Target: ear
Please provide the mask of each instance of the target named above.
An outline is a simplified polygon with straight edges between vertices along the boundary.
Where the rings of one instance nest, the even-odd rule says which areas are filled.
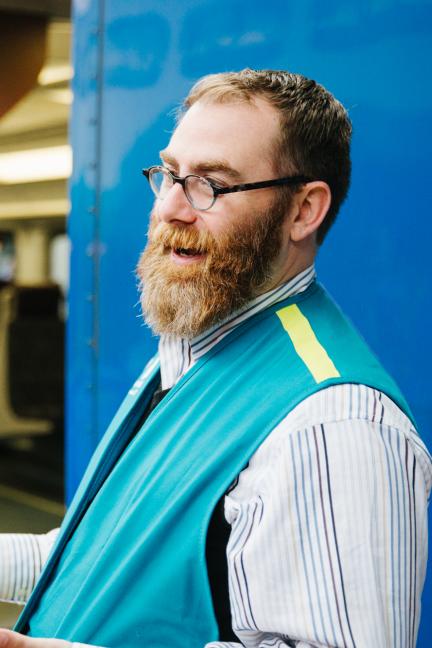
[[[294,195],[294,208],[295,210],[290,230],[290,237],[292,241],[299,242],[316,232],[324,219],[327,213],[331,203],[331,192],[328,184],[322,181],[314,181],[306,184],[302,190]]]

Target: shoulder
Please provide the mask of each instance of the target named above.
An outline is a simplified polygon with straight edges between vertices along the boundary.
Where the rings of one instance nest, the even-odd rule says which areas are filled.
[[[239,477],[229,496],[230,502],[250,500],[265,492],[274,481],[285,483],[290,479],[289,461],[293,461],[292,469],[298,470],[302,464],[309,466],[319,446],[323,452],[328,452],[333,465],[345,463],[347,454],[356,454],[365,461],[381,456],[385,451],[386,444],[394,445],[402,454],[402,446],[418,464],[423,475],[426,492],[430,492],[432,481],[432,458],[410,420],[391,399],[381,392],[365,385],[353,384],[337,384],[317,392],[302,401],[277,425],[256,451]]]
[[[281,422],[270,435],[274,441],[289,430],[303,428],[321,424],[328,424],[346,421],[358,421],[363,420],[368,422],[394,426],[408,433],[413,427],[412,423],[398,405],[382,392],[377,389],[362,384],[344,383],[331,386],[316,392],[299,403]]]

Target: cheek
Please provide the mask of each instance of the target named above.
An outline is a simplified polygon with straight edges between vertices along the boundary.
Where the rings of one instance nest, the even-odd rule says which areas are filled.
[[[221,238],[225,235],[227,231],[227,227],[226,223],[216,218],[208,222],[203,223],[200,229],[205,231],[212,236],[215,240],[219,240]]]
[[[159,202],[155,201],[153,208],[150,214],[150,224],[156,224],[160,222],[159,209]]]
[[[148,224],[148,233],[150,234],[155,228],[159,221],[159,219],[157,215],[156,206],[154,206],[151,212],[150,212]]]
[[[204,225],[215,238],[228,235],[249,220],[251,214],[255,211],[252,201],[245,200],[246,195],[236,194],[221,196],[209,212],[203,214],[202,218]]]

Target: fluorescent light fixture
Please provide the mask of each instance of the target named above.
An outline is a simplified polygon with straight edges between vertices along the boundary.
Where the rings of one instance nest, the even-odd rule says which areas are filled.
[[[70,145],[64,145],[60,146],[48,147],[37,149],[31,149],[4,153],[0,153],[0,184],[17,184],[60,179],[64,179],[70,177],[72,170],[72,151]]]
[[[73,74],[73,67],[69,64],[63,64],[61,65],[48,65],[42,68],[38,76],[38,83],[43,86],[47,86],[72,80]]]
[[[44,94],[51,102],[67,105],[71,105],[73,100],[73,94],[71,88],[56,89],[48,89],[44,90]]]

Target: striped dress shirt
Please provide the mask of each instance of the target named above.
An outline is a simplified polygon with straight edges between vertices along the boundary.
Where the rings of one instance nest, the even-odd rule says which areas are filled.
[[[363,385],[344,384],[326,388],[307,398],[286,416],[259,447],[225,498],[225,517],[232,527],[227,552],[232,625],[240,643],[211,642],[205,648],[286,648],[294,646],[298,648],[414,648],[420,616],[420,599],[425,575],[427,555],[427,507],[432,481],[432,459],[409,419],[385,394]],[[280,300],[306,289],[314,278],[314,267],[310,267],[292,280],[252,301],[247,307],[190,342],[168,336],[161,338],[159,347],[162,387],[169,388],[203,355],[245,319]],[[0,598],[24,602],[31,591],[56,532],[47,535],[5,534],[0,537]]]

